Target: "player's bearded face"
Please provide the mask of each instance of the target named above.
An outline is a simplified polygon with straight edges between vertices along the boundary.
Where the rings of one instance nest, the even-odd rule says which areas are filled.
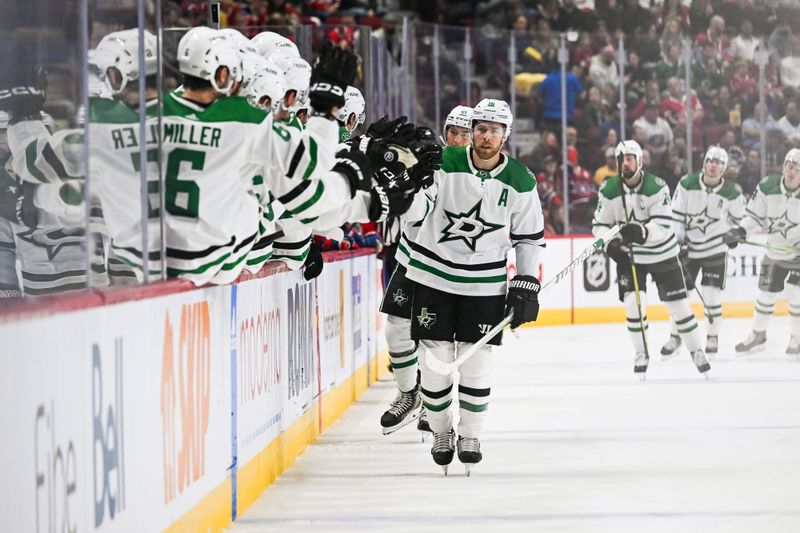
[[[722,172],[723,166],[722,162],[716,159],[707,159],[704,164],[704,176],[710,179],[708,180],[715,183],[722,177]]]
[[[792,191],[800,187],[800,163],[789,161],[784,164],[784,182],[786,188]]]
[[[479,122],[473,126],[473,138],[472,145],[477,155],[482,159],[487,160],[492,158],[498,154],[502,147],[505,130],[502,124],[491,122]]]
[[[620,162],[618,162],[620,169],[621,176],[627,181],[632,180],[638,170],[638,166],[636,156],[632,154],[624,154]]]

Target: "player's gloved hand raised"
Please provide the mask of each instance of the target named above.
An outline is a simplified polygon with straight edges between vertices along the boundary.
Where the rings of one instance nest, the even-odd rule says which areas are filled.
[[[638,244],[642,244],[647,240],[648,230],[645,226],[637,222],[629,222],[621,227],[619,234],[624,244],[629,244],[633,243]]]
[[[732,249],[737,247],[739,243],[743,242],[746,238],[746,230],[741,227],[736,227],[731,229],[723,235],[723,241],[728,247]]]
[[[357,68],[357,59],[355,55],[348,51],[328,43],[322,49],[312,69],[312,73],[310,82],[309,99],[311,107],[319,114],[333,117],[332,108],[344,106],[345,100],[344,96],[347,88],[355,79]]]
[[[45,102],[47,83],[46,71],[38,65],[23,64],[18,62],[11,67],[12,72],[5,72],[0,78],[0,110],[8,112],[11,116],[11,123],[31,118],[39,120],[41,111]]]
[[[374,185],[370,191],[370,205],[368,211],[368,216],[371,221],[384,221],[389,217],[402,215],[409,209],[412,203],[416,189],[414,182],[405,175],[399,179]]]
[[[629,262],[629,251],[623,242],[620,238],[615,238],[608,242],[605,252],[609,257],[617,263],[625,262]]]
[[[505,311],[506,315],[513,309],[514,315],[510,323],[510,328],[515,329],[525,323],[534,321],[538,318],[539,308],[538,294],[541,288],[541,284],[537,278],[533,276],[517,275],[510,281],[506,299]]]
[[[358,151],[366,155],[372,169],[373,177],[380,183],[398,178],[418,162],[417,157],[411,149],[384,139],[374,139],[365,135],[354,138],[351,150]]]
[[[306,280],[314,279],[320,275],[324,266],[324,260],[320,249],[312,237],[310,244],[309,251],[304,263],[304,270],[303,275]]]
[[[336,155],[336,162],[332,170],[341,174],[348,180],[350,186],[351,198],[354,197],[357,191],[369,191],[372,184],[372,168],[368,156],[351,145],[350,149],[338,151]]]
[[[379,139],[392,136],[399,128],[407,123],[407,117],[402,116],[393,120],[389,119],[388,115],[385,115],[379,119],[368,127],[366,131],[366,135],[373,139]]]
[[[409,170],[409,174],[412,180],[416,183],[417,191],[421,189],[430,187],[434,182],[434,171],[441,169],[442,159],[442,147],[437,144],[432,144],[415,149],[415,154],[419,162]]]

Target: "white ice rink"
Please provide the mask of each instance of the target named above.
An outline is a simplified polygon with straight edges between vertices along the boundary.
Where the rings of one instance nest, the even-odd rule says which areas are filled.
[[[379,419],[395,392],[392,380],[375,384],[284,473],[230,529],[235,533],[314,531],[500,532],[703,532],[800,532],[800,363],[788,363],[783,352],[789,339],[788,318],[775,318],[768,329],[769,350],[745,359],[733,359],[733,346],[749,332],[750,320],[727,320],[723,326],[720,355],[713,361],[710,381],[698,374],[685,351],[679,359],[662,364],[657,353],[668,334],[666,322],[650,324],[651,366],[644,384],[632,374],[632,348],[623,324],[554,327],[522,330],[518,339],[506,334],[505,346],[495,352],[495,377],[482,446],[484,458],[467,479],[456,457],[447,478],[430,457],[430,438],[424,445],[411,425],[386,438],[380,434]]]

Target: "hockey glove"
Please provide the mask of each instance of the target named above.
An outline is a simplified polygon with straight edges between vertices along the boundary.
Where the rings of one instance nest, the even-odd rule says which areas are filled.
[[[442,148],[437,143],[419,148],[414,152],[419,162],[409,170],[410,178],[414,181],[418,191],[421,189],[430,187],[434,182],[434,171],[441,169],[442,157]]]
[[[617,263],[629,262],[629,251],[621,239],[617,238],[611,240],[606,246],[606,255]]]
[[[740,243],[746,239],[746,230],[741,227],[736,227],[731,229],[723,235],[723,242],[731,249],[736,248],[738,245]]]
[[[368,214],[370,221],[383,221],[390,217],[403,215],[411,206],[415,192],[414,182],[406,177],[400,179],[384,185],[374,185],[370,192],[371,198]]]
[[[624,244],[629,244],[633,243],[638,244],[643,244],[647,239],[649,233],[647,227],[637,222],[630,222],[622,226],[619,233]]]
[[[367,156],[373,175],[378,184],[384,184],[400,178],[405,173],[407,169],[413,167],[418,161],[415,155],[409,148],[395,144],[391,144],[387,141],[382,139],[373,139],[368,136],[359,136],[353,140],[352,150],[361,152]]]
[[[23,225],[29,228],[37,228],[39,221],[39,210],[35,207],[34,198],[37,186],[35,184],[18,180],[16,185],[5,190],[0,195],[0,217],[15,223]]]
[[[31,118],[38,120],[45,101],[47,84],[46,72],[42,67],[35,65],[20,65],[12,68],[12,72],[3,72],[0,84],[0,110],[10,112],[11,124]]]
[[[303,275],[306,280],[309,281],[319,276],[323,270],[324,264],[324,260],[320,249],[312,237],[309,246],[309,251],[304,263],[304,270]]]
[[[314,65],[310,82],[309,98],[311,107],[319,114],[333,118],[332,109],[338,107],[343,107],[345,102],[344,94],[347,88],[355,79],[357,68],[357,59],[354,54],[328,43],[321,51]]]
[[[386,114],[367,128],[366,135],[374,139],[379,139],[392,136],[402,126],[407,123],[407,117],[403,116],[393,120],[389,120],[388,116]]]
[[[678,258],[684,265],[688,260],[688,245],[685,243],[680,243],[679,247],[679,251]]]
[[[336,154],[337,160],[332,170],[344,176],[348,181],[350,186],[351,198],[355,197],[357,191],[369,191],[371,186],[371,168],[368,157],[356,149],[351,148],[350,150],[342,150]]]
[[[509,326],[514,329],[525,323],[529,322],[536,321],[539,311],[539,305],[538,296],[541,286],[539,280],[532,276],[517,275],[510,281],[506,301],[505,310],[506,316],[513,308],[514,314]]]

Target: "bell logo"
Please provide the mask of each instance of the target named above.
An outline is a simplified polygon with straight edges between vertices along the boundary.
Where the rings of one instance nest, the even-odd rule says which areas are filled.
[[[205,441],[208,430],[209,417],[211,348],[210,335],[210,320],[208,303],[204,302],[182,305],[177,333],[167,311],[165,319],[161,384],[162,442],[164,477],[164,502],[169,503],[205,474]]]

